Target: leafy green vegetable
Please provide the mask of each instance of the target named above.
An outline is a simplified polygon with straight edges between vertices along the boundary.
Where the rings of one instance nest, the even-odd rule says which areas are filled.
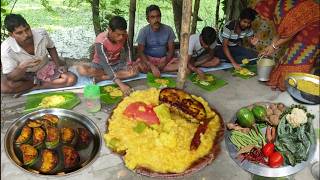
[[[281,119],[278,126],[277,131],[277,138],[275,144],[277,151],[281,152],[284,157],[287,164],[294,166],[298,163],[308,160],[309,151],[312,144],[314,144],[315,135],[312,124],[312,121],[314,117],[312,114],[308,113],[306,108],[301,105],[292,105],[290,108],[286,109],[284,113],[280,117]],[[291,113],[293,108],[303,109],[307,114],[308,119],[307,123],[300,125],[300,127],[293,128],[286,119],[286,115]]]

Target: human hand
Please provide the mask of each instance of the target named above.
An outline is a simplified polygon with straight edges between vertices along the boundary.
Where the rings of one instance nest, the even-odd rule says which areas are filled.
[[[241,68],[241,66],[240,65],[236,63],[232,63],[233,67],[234,65],[235,70],[240,70]]]
[[[198,68],[197,68],[196,72],[198,75],[200,80],[205,80],[206,78],[206,77],[203,71]]]
[[[123,92],[124,96],[129,96],[130,94],[133,90],[132,88],[124,83],[123,84],[122,82],[118,84],[119,87],[122,92]]]
[[[272,46],[273,45],[270,45],[268,46],[260,52],[258,56],[269,56],[273,54],[275,50]]]
[[[63,66],[59,66],[58,69],[59,72],[63,73],[67,72],[67,67]]]
[[[160,66],[158,66],[161,71],[166,65],[167,65],[169,61],[167,59],[163,61],[158,65]]]
[[[160,76],[160,69],[159,71],[158,67],[154,66],[156,65],[150,64],[150,67],[153,75],[157,78],[161,77]]]
[[[259,40],[259,38],[258,37],[254,37],[250,39],[250,43],[255,46],[255,44],[256,46]]]

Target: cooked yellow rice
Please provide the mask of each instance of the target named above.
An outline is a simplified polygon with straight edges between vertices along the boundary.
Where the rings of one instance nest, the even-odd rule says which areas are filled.
[[[220,120],[214,111],[212,111],[207,102],[200,97],[192,96],[204,105],[207,112],[207,118],[212,118],[204,135],[201,136],[201,143],[197,150],[193,151],[190,151],[190,144],[198,125],[189,121],[177,114],[170,113],[169,109],[159,115],[160,125],[147,126],[142,133],[138,133],[133,130],[137,125],[137,121],[131,120],[123,114],[124,111],[129,104],[139,101],[148,104],[159,105],[159,101],[158,99],[160,90],[153,88],[146,90],[136,91],[124,99],[113,112],[113,114],[109,120],[108,132],[104,136],[107,146],[117,152],[126,152],[124,156],[125,165],[130,169],[134,169],[138,167],[144,167],[160,173],[166,173],[170,172],[175,173],[179,173],[184,171],[195,161],[208,154],[213,145],[213,142],[220,128]],[[171,117],[172,118],[165,118],[163,117]]]
[[[320,89],[319,84],[313,83],[313,82],[301,79],[297,79],[296,82],[297,80],[297,89],[299,89],[299,90],[313,95],[320,96]],[[294,86],[294,81],[290,79],[289,80],[289,84],[292,86]]]

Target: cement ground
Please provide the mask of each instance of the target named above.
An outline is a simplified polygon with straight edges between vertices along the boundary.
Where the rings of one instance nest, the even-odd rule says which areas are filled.
[[[290,105],[296,103],[287,92],[273,91],[263,83],[259,82],[256,77],[246,80],[237,77],[233,77],[229,71],[217,71],[213,73],[229,82],[228,84],[214,92],[208,92],[200,88],[192,85],[188,80],[185,85],[185,90],[196,95],[201,96],[208,101],[210,105],[214,106],[217,110],[222,115],[224,122],[228,122],[239,108],[257,102],[281,102],[286,105]],[[9,96],[1,95],[1,179],[6,180],[30,180],[51,179],[53,178],[40,177],[24,172],[13,164],[6,155],[3,144],[4,140],[4,136],[7,130],[15,119],[21,117],[26,97],[22,97],[15,99]],[[103,144],[98,159],[92,165],[73,175],[57,178],[58,179],[64,179],[87,180],[87,179],[98,180],[124,179],[131,180],[148,180],[152,178],[139,175],[127,169],[120,158],[112,153]],[[222,151],[214,162],[200,171],[190,176],[182,178],[188,180],[247,180],[251,179],[251,174],[241,169],[229,156],[224,141],[221,143]],[[95,114],[86,113],[84,103],[81,104],[74,108],[74,111],[79,112],[91,118],[98,126],[102,135],[105,131],[105,126],[106,120],[111,112],[112,106],[103,106],[102,111]],[[292,177],[297,180],[313,180],[314,178],[311,173],[310,165],[303,170]],[[314,122],[315,128],[319,128],[319,105],[307,105],[309,111],[316,115]],[[148,88],[145,80],[137,80],[129,83],[129,85],[138,90]],[[79,93],[82,100],[82,89],[74,90],[74,92]],[[319,161],[319,151],[316,152],[314,160]],[[319,149],[319,140],[317,146]]]

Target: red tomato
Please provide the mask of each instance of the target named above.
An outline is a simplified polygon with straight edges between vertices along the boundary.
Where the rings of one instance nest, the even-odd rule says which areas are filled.
[[[263,154],[265,157],[269,157],[274,151],[274,147],[275,147],[273,143],[267,143],[267,144],[263,146],[262,150]]]
[[[273,168],[275,168],[279,167],[283,165],[284,159],[281,153],[274,151],[276,152],[274,152],[269,156],[268,161],[268,165]]]
[[[134,120],[142,121],[149,125],[154,124],[159,124],[160,122],[156,114],[153,110],[153,106],[152,105],[148,105],[143,102],[135,102],[128,105],[123,113],[125,115],[128,117],[133,119]]]

